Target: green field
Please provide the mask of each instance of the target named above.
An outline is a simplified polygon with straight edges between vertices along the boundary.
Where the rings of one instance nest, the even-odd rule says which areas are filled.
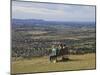
[[[61,71],[66,70],[66,71],[70,70],[74,70],[87,69],[95,69],[96,68],[95,61],[96,61],[95,57],[95,53],[90,53],[92,54],[77,55],[69,55],[69,59],[71,60],[67,61],[60,61],[59,59],[61,58],[58,58],[58,59],[59,61],[56,63],[51,63],[48,59],[48,57],[44,56],[46,57],[37,57],[39,58],[35,57],[37,58],[27,59],[22,59],[21,61],[21,59],[14,61],[12,61],[12,68],[11,66],[12,70],[11,70],[13,74],[18,73],[23,73],[36,72],[40,72],[55,71]]]

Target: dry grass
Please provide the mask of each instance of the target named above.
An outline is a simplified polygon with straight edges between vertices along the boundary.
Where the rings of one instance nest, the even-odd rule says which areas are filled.
[[[26,59],[16,61],[12,61],[12,73],[23,73],[36,72],[40,72],[55,71],[61,71],[66,70],[66,71],[70,70],[74,70],[87,69],[95,69],[95,65],[96,67],[95,62],[95,54],[87,54],[83,55],[71,55],[69,56],[70,60],[68,61],[60,61],[56,63],[53,63],[49,62],[48,57],[46,57],[34,58],[30,60]]]

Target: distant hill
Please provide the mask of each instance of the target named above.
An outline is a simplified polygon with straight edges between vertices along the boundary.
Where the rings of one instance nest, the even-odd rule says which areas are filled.
[[[50,25],[48,26],[53,25],[57,25],[70,26],[78,27],[85,26],[91,27],[95,27],[95,22],[67,22],[53,21],[47,21],[39,19],[12,19],[12,26],[46,26]]]

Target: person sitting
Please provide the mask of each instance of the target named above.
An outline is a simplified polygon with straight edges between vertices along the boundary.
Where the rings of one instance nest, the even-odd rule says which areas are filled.
[[[51,51],[51,53],[49,57],[49,60],[52,61],[56,62],[57,52],[57,47],[53,45]]]

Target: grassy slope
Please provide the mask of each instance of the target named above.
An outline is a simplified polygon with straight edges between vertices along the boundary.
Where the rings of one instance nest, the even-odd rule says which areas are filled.
[[[95,69],[95,54],[86,54],[84,55],[71,55],[69,56],[70,60],[65,62],[52,63],[50,62],[49,61],[47,57],[35,58],[34,58],[30,60],[24,59],[25,60],[13,61],[12,64],[12,73],[20,73],[35,72],[40,72],[55,71],[59,71],[68,70],[72,70],[87,69]]]

